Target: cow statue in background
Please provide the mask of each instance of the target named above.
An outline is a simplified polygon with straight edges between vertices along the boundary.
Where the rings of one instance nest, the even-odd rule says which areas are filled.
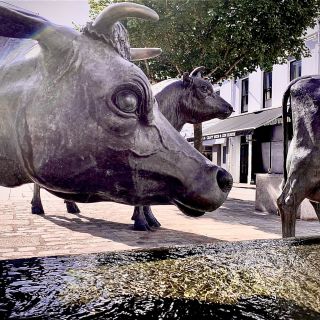
[[[282,192],[277,201],[278,206],[282,222],[282,233],[283,237],[294,237],[295,233],[296,213],[302,201],[307,198],[314,208],[320,221],[320,75],[297,78],[290,83],[284,94],[282,106],[283,106],[284,152],[284,180],[282,186]],[[291,104],[293,137],[288,151],[288,129],[287,116],[288,118],[287,104],[290,97]]]
[[[215,118],[224,119],[230,116],[233,111],[232,106],[217,94],[214,91],[210,82],[202,78],[202,72],[206,69],[203,67],[197,67],[190,73],[184,73],[182,79],[168,80],[163,81],[157,84],[152,87],[154,93],[161,113],[165,116],[174,128],[180,132],[186,123],[195,124],[210,120]],[[160,227],[161,225],[152,213],[150,206],[136,206],[132,218],[135,230],[149,230],[153,227]]]
[[[14,187],[33,182],[62,199],[85,203],[109,201],[138,206],[158,204],[175,204],[187,215],[200,216],[219,207],[225,200],[232,186],[232,177],[228,172],[210,162],[186,142],[159,111],[148,80],[142,71],[128,60],[130,49],[125,30],[118,21],[127,16],[158,20],[157,14],[149,8],[131,3],[118,3],[108,7],[101,12],[94,22],[88,25],[84,33],[60,26],[33,14],[4,4],[0,4],[0,36],[10,38],[21,39],[21,47],[28,41],[23,58],[7,58],[0,68],[0,186]],[[6,51],[7,56],[14,55],[9,46]],[[35,40],[37,44],[31,47],[29,41]],[[115,37],[122,39],[114,44]]]
[[[214,92],[213,88],[210,82],[202,78],[202,72],[206,69],[203,67],[196,67],[190,74],[186,72],[181,79],[172,79],[166,80],[152,86],[152,89],[158,103],[159,109],[162,113],[176,130],[181,131],[182,127],[187,123],[199,123],[210,120],[214,118],[224,119],[231,115],[233,109],[231,105]],[[153,227],[160,227],[161,225],[152,213],[150,206],[136,206],[132,218],[134,221],[134,230],[149,230]],[[32,212],[44,214],[40,197],[40,188],[35,183],[34,190],[34,196],[32,202]],[[75,202],[65,200],[68,213],[79,213],[80,211]]]

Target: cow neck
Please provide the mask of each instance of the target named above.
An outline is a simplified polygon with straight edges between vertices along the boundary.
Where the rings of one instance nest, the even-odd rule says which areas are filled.
[[[169,85],[156,95],[156,99],[157,99],[160,111],[177,131],[181,131],[182,127],[186,123],[184,114],[183,113],[183,107],[185,98],[184,95],[186,94],[185,90],[182,86],[182,82],[183,81],[179,80]]]

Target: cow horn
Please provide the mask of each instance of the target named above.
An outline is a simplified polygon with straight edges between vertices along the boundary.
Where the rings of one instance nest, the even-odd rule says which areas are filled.
[[[202,73],[204,72],[206,68],[203,66],[201,66],[196,68],[190,73],[190,77],[197,77],[201,78],[202,77]]]
[[[154,21],[158,21],[159,17],[157,13],[153,10],[145,6],[133,3],[123,2],[121,3],[111,4],[102,11],[96,18],[92,25],[93,29],[99,34],[104,34],[106,30],[111,30],[114,24],[120,20],[129,17],[134,17]]]
[[[152,58],[156,57],[162,53],[162,50],[159,48],[130,48],[130,60],[132,61],[143,60]]]

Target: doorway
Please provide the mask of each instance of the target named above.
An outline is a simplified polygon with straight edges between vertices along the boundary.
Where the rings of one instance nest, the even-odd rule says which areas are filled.
[[[248,175],[248,162],[249,148],[249,144],[246,140],[246,136],[241,136],[240,149],[240,183],[247,183]]]

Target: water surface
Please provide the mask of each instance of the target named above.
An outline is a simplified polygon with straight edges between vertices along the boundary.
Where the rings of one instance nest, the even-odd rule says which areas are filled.
[[[294,240],[272,240],[216,244],[115,253],[0,261],[0,319],[235,319],[320,319],[320,239],[309,238]]]

